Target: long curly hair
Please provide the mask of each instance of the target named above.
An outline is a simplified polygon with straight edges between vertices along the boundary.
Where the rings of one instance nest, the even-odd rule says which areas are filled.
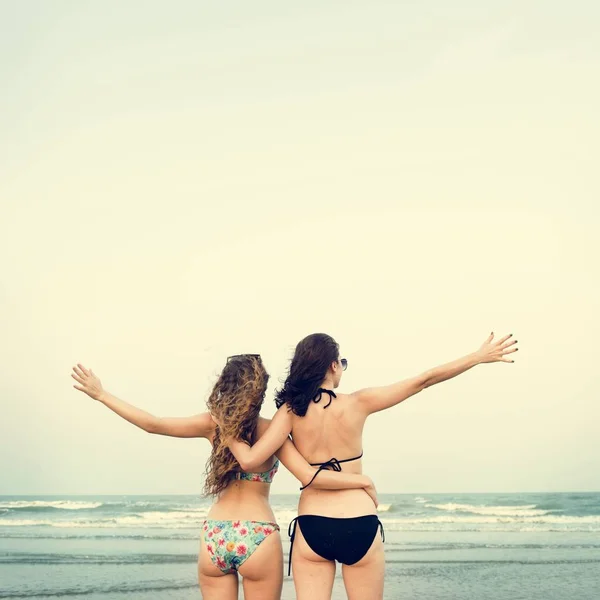
[[[204,486],[204,495],[217,495],[225,489],[239,469],[239,464],[227,446],[223,445],[223,440],[230,437],[252,444],[256,441],[256,433],[259,415],[264,399],[269,377],[260,357],[256,355],[239,355],[229,358],[211,393],[207,402],[208,411],[222,424],[216,428],[212,451],[206,465],[206,476]]]
[[[285,403],[294,414],[305,417],[310,402],[318,396],[318,391],[324,379],[331,364],[339,359],[339,344],[330,336],[323,333],[314,333],[301,340],[296,347],[287,378],[282,389],[277,392],[275,401],[278,409]]]

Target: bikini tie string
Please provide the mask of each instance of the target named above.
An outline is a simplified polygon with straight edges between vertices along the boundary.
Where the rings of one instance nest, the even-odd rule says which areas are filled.
[[[323,393],[327,394],[329,397],[329,401],[324,407],[324,409],[328,407],[331,403],[334,398],[337,398],[337,395],[331,390],[330,390],[323,388],[319,388],[318,391],[318,395],[313,398],[313,402],[318,403],[321,401]]]
[[[288,576],[290,576],[291,572],[292,556],[293,546],[295,538],[296,533],[297,521],[298,517],[295,517],[290,523],[288,527],[288,535],[290,539],[290,549],[289,553],[288,572]]]
[[[311,479],[309,483],[304,486],[300,488],[301,491],[305,489],[310,486],[319,473],[324,470],[332,470],[336,472],[341,472],[342,468],[339,460],[332,458],[328,461],[320,464],[319,467]]]

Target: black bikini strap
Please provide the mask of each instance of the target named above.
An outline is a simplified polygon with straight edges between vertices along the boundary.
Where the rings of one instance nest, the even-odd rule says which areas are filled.
[[[342,463],[350,462],[361,459],[364,453],[365,452],[361,452],[358,456],[347,459],[339,460],[333,458],[328,461],[324,463],[309,463],[313,466],[331,466],[331,464],[335,462],[338,466]],[[336,471],[339,470],[334,467],[331,467]]]
[[[383,525],[383,523],[378,518],[379,528],[381,533],[382,541],[383,542],[385,543],[385,533]]]
[[[337,398],[336,394],[331,390],[330,390],[323,388],[319,388],[317,394],[313,399],[313,402],[318,403],[321,401],[322,395],[324,393],[328,395],[329,395],[329,401],[324,407],[324,409],[328,407],[331,403],[333,399],[333,398]]]
[[[318,463],[310,466],[319,466],[319,467],[308,484],[300,488],[301,491],[305,489],[310,486],[317,476],[321,471],[330,469],[336,472],[341,472],[342,469],[339,462],[346,462],[344,461],[339,461],[333,458],[328,461],[324,463]]]
[[[295,536],[296,532],[297,522],[298,517],[295,517],[290,523],[288,527],[288,535],[290,538],[289,562],[288,567],[288,576],[290,576],[291,572],[292,553]]]
[[[359,460],[363,455],[363,451],[359,456],[347,459],[339,460],[335,458],[331,458],[330,460],[323,463],[309,463],[313,466],[317,466],[319,467],[311,479],[309,483],[304,486],[300,488],[300,492],[310,486],[317,476],[322,470],[332,470],[336,472],[342,472],[341,463],[352,462],[350,461]]]

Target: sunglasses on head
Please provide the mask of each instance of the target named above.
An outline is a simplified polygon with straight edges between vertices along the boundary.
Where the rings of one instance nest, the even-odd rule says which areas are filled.
[[[259,359],[261,358],[260,354],[236,354],[238,355],[234,355],[227,357],[227,362],[228,362],[233,359],[240,358],[254,358]]]
[[[342,358],[341,360],[340,358],[340,362],[342,366],[343,371],[347,370],[348,362],[346,358]]]

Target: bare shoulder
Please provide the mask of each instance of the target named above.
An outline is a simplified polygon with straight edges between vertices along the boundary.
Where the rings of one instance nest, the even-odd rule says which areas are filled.
[[[198,426],[203,432],[202,437],[206,437],[212,445],[216,432],[217,425],[209,412],[205,412],[200,414],[196,416]]]
[[[366,417],[365,411],[362,409],[363,403],[361,396],[362,390],[350,393],[338,393],[337,398],[334,402],[336,407],[335,413],[338,415],[339,422],[354,429],[363,427]]]
[[[353,412],[357,405],[361,403],[363,396],[364,390],[359,390],[354,392],[348,393],[339,393],[338,397],[340,401],[340,406],[346,411]]]

